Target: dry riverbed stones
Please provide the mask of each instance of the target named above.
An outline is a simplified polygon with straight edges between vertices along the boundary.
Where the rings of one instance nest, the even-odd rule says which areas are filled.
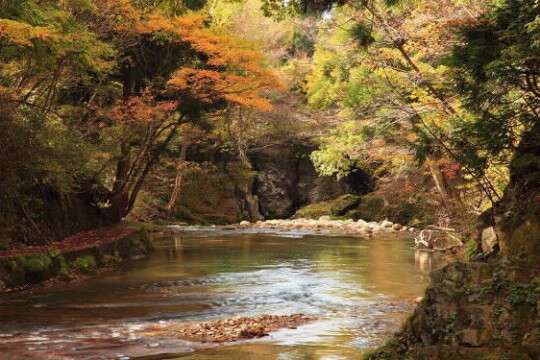
[[[297,230],[306,231],[324,231],[355,234],[365,235],[379,233],[407,231],[415,231],[415,228],[408,228],[396,223],[385,220],[381,222],[367,222],[363,220],[359,220],[355,221],[351,219],[345,220],[335,220],[328,216],[321,216],[318,220],[302,218],[298,219],[273,220],[259,221],[252,223],[245,221],[241,222],[238,226],[244,228],[274,229],[282,231],[293,231]]]

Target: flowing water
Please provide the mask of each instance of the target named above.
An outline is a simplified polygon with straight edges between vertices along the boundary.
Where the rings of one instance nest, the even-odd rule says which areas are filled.
[[[399,328],[399,324],[411,310],[413,301],[425,288],[433,262],[430,254],[415,252],[412,239],[388,235],[368,239],[294,232],[277,234],[263,232],[202,229],[178,229],[173,235],[156,239],[156,251],[147,259],[131,262],[125,269],[96,278],[0,297],[0,359],[114,359],[257,360],[358,360],[365,349],[378,345]],[[280,330],[265,338],[223,345],[201,344],[159,335],[155,330],[163,329],[172,323],[266,314],[284,315],[303,313],[317,317],[315,321],[294,329]]]

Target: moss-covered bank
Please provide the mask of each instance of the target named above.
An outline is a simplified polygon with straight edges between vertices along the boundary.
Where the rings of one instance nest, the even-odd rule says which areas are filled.
[[[431,284],[426,291],[425,298],[399,332],[383,347],[365,356],[367,360],[388,359],[413,359],[446,360],[461,359],[490,360],[540,360],[540,155],[540,122],[531,131],[524,135],[511,167],[511,180],[501,201],[479,218],[477,236],[470,240],[472,258],[477,260],[467,263],[453,263],[433,273]]]
[[[124,229],[119,236],[108,239],[103,239],[96,236],[85,244],[81,244],[63,249],[59,246],[45,252],[37,252],[33,248],[19,254],[8,254],[0,258],[0,293],[15,290],[23,290],[31,286],[50,280],[56,280],[67,281],[96,272],[100,269],[119,265],[123,261],[148,254],[153,248],[151,239],[146,229]],[[106,236],[106,231],[101,235]]]
[[[540,358],[540,274],[503,261],[494,264],[474,262],[468,263],[455,262],[431,274],[432,281],[422,302],[404,325],[401,331],[383,347],[365,356],[365,360],[423,359],[444,360],[465,359],[490,360],[536,360]]]

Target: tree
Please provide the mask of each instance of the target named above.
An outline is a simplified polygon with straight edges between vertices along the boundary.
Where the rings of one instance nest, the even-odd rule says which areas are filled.
[[[262,91],[283,86],[275,74],[264,67],[265,58],[256,45],[230,36],[225,31],[213,28],[210,19],[202,12],[193,12],[203,6],[203,2],[124,0],[89,1],[80,2],[62,1],[43,2],[39,1],[11,2],[0,7],[0,94],[3,114],[8,105],[11,118],[16,111],[18,121],[24,122],[32,119],[44,129],[54,123],[75,136],[78,145],[94,149],[94,154],[86,154],[79,167],[86,168],[83,179],[79,176],[73,178],[73,190],[93,193],[109,221],[117,221],[130,212],[146,178],[176,138],[182,125],[218,116],[220,111],[237,107],[269,109],[271,104],[260,95]]]
[[[319,35],[320,39],[312,64],[313,72],[306,77],[307,83],[305,88],[310,104],[320,108],[338,107],[345,110],[341,115],[354,119],[360,119],[367,128],[387,129],[376,136],[370,138],[387,147],[393,144],[404,155],[413,155],[420,164],[426,164],[441,195],[441,200],[452,213],[452,203],[459,200],[459,191],[466,180],[472,180],[491,203],[495,202],[500,194],[493,184],[492,163],[480,163],[466,160],[463,146],[458,147],[451,139],[458,125],[472,116],[462,105],[452,79],[452,69],[447,66],[445,59],[458,41],[455,30],[458,25],[472,22],[485,6],[484,2],[474,4],[460,1],[427,1],[419,3],[371,1],[350,2],[342,7],[334,8]],[[301,2],[290,4],[289,9],[304,8]],[[479,149],[481,145],[469,143],[470,148]],[[326,12],[333,2],[327,2]],[[345,50],[348,56],[342,55]]]
[[[480,143],[482,151],[467,148],[472,160],[482,162],[489,158],[506,159],[510,153],[510,183],[501,202],[496,206],[495,217],[491,221],[499,220],[506,235],[501,246],[505,252],[515,256],[521,250],[524,258],[534,258],[538,251],[538,245],[534,238],[538,219],[540,176],[540,92],[538,87],[540,72],[539,32],[538,7],[536,3],[520,0],[504,0],[467,26],[461,28],[462,45],[455,47],[451,63],[457,69],[456,74],[458,86],[464,97],[466,105],[476,116],[460,128],[453,140],[457,143]]]

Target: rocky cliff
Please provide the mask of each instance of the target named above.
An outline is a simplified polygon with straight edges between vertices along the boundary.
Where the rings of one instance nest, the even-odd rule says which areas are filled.
[[[373,185],[372,180],[366,173],[360,171],[352,174],[346,178],[339,180],[334,177],[324,176],[318,176],[309,158],[312,148],[306,147],[287,146],[278,148],[276,147],[267,149],[263,152],[253,154],[253,163],[257,174],[252,193],[258,197],[260,213],[265,219],[287,218],[291,216],[302,206],[334,199],[345,194],[365,194],[372,190]]]
[[[373,182],[369,175],[363,172],[356,172],[346,178],[339,180],[334,177],[318,177],[309,157],[313,147],[291,145],[269,147],[249,154],[252,169],[248,170],[237,159],[223,158],[220,165],[210,173],[195,174],[187,177],[181,193],[177,214],[177,218],[196,223],[228,223],[251,220],[286,218],[291,217],[300,208],[306,205],[335,199],[344,194],[364,194],[372,190]]]
[[[445,360],[461,359],[490,360],[540,360],[540,122],[523,137],[511,166],[511,180],[502,200],[480,218],[476,237],[470,241],[477,248],[470,254],[473,261],[466,263],[452,263],[431,274],[432,280],[421,303],[399,333],[383,347],[366,356],[368,360],[383,359],[416,359]]]

